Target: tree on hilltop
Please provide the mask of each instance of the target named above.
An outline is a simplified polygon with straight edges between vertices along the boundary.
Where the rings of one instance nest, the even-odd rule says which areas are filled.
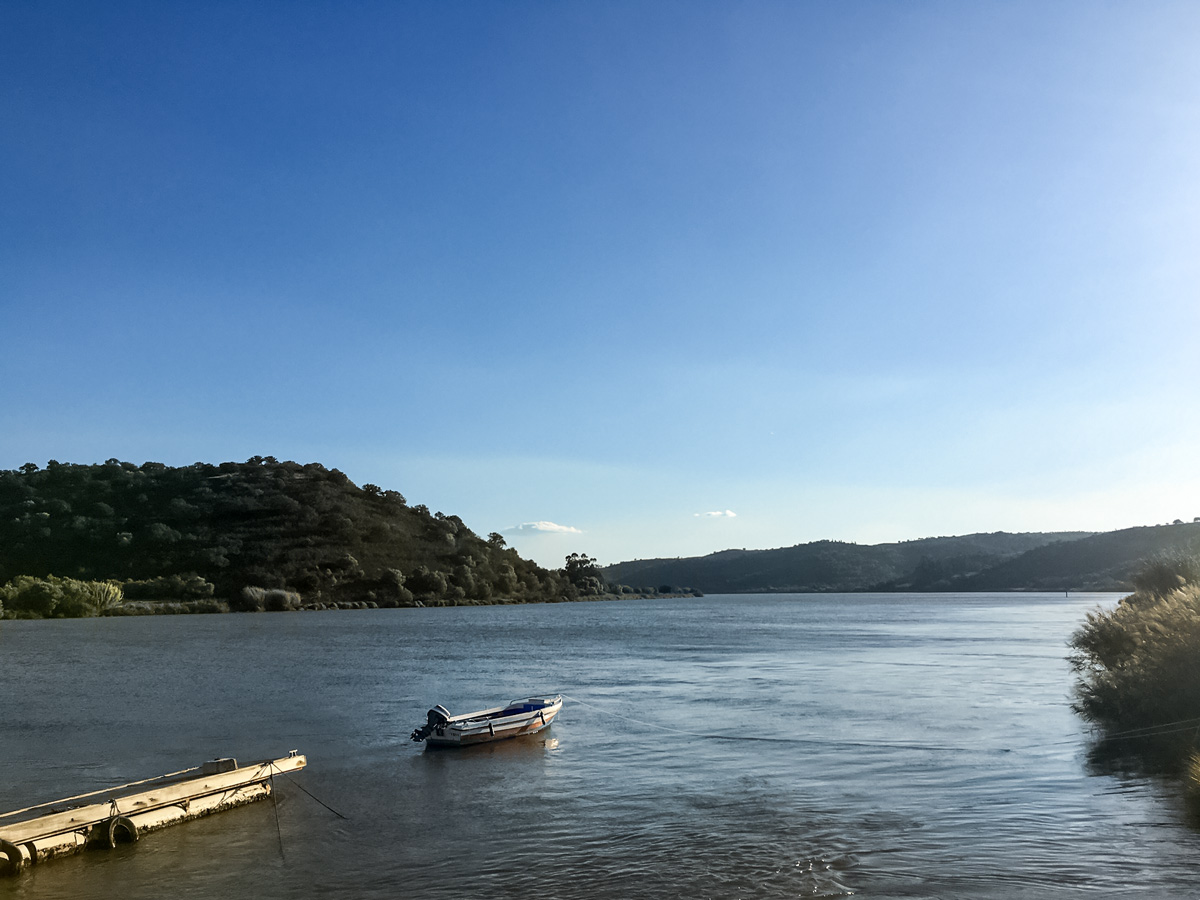
[[[584,554],[573,553],[566,557],[564,571],[569,582],[583,594],[604,594],[606,584],[600,572],[597,560]]]

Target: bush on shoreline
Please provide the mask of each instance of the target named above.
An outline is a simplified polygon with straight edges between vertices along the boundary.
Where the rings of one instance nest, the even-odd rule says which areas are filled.
[[[531,601],[526,598],[492,595],[485,600],[464,596],[442,596],[427,594],[421,599],[406,591],[400,596],[386,592],[366,600],[335,600],[319,597],[306,597],[295,591],[247,586],[232,601],[209,596],[209,591],[191,575],[171,580],[189,586],[185,591],[162,590],[162,585],[144,582],[85,582],[67,578],[19,576],[0,588],[0,618],[21,619],[199,614],[220,614],[234,612],[304,611],[502,605],[586,599],[596,601],[627,599],[699,597],[703,593],[687,588],[680,588],[669,594],[661,594],[654,588],[607,585],[601,592]],[[133,597],[114,602],[124,589],[134,585]]]
[[[243,588],[237,598],[230,603],[230,608],[236,611],[250,612],[265,611],[287,611],[300,609],[303,600],[298,592],[281,589],[269,589],[253,586],[248,586]]]
[[[201,600],[212,598],[216,592],[214,585],[193,572],[184,575],[176,574],[146,579],[127,581],[124,585],[124,592],[127,600],[165,600],[180,601]]]
[[[1174,771],[1185,771],[1196,750],[1200,719],[1200,559],[1175,556],[1153,558],[1135,578],[1136,591],[1118,602],[1115,608],[1093,610],[1072,637],[1070,661],[1077,677],[1073,710],[1099,727],[1106,742],[1120,745],[1128,753]],[[1200,796],[1200,765],[1193,763],[1194,776],[1188,779]]]
[[[120,606],[106,612],[106,616],[177,615],[184,614],[218,614],[231,612],[227,601],[207,599],[184,601],[127,601]]]
[[[88,617],[104,615],[121,606],[124,598],[121,584],[114,581],[85,581],[50,575],[42,578],[24,575],[12,579],[0,589],[0,613],[10,618],[55,618]]]

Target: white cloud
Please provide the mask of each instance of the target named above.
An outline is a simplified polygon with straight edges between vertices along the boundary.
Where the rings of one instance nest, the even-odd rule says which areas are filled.
[[[555,533],[583,534],[581,530],[571,526],[561,525],[547,521],[523,523],[507,530],[509,534]]]
[[[694,517],[725,517],[732,518],[737,516],[737,514],[731,510],[727,509],[723,511],[711,511],[703,513],[698,513],[694,514]]]

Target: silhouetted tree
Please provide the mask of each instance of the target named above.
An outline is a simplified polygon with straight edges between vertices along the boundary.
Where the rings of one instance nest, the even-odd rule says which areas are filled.
[[[605,583],[601,575],[596,559],[577,553],[571,553],[566,559],[564,571],[568,582],[582,594],[594,595],[604,593]]]

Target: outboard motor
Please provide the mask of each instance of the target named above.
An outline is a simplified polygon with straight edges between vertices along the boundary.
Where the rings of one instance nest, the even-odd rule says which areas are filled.
[[[414,730],[410,736],[413,741],[419,742],[424,740],[435,731],[440,734],[444,733],[444,729],[451,716],[450,712],[441,705],[437,705],[432,709],[428,711],[426,725]]]

